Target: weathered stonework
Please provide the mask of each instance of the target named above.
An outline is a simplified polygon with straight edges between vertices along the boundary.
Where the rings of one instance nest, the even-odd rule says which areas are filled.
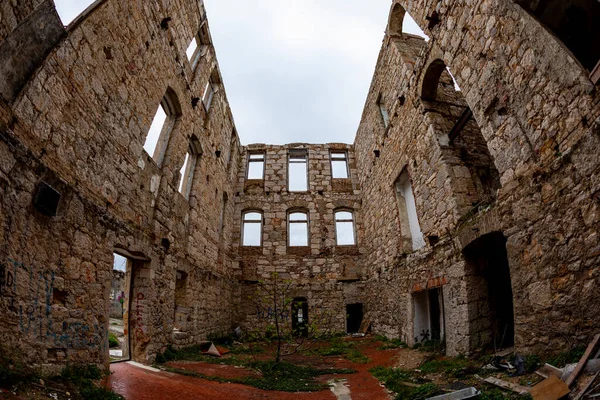
[[[505,0],[394,1],[387,31],[354,144],[240,145],[219,72],[202,2],[186,0],[156,2],[105,0],[97,2],[66,28],[23,42],[35,21],[49,22],[57,17],[50,1],[11,1],[0,4],[0,69],[11,73],[0,76],[0,338],[3,348],[27,363],[51,369],[73,362],[109,363],[107,336],[114,252],[129,258],[130,299],[125,308],[133,360],[148,363],[168,345],[194,344],[210,335],[253,325],[259,316],[246,299],[260,280],[269,280],[274,273],[295,283],[291,295],[307,299],[310,313],[327,307],[333,314],[330,329],[345,331],[347,305],[361,302],[374,332],[415,342],[432,337],[445,339],[448,354],[472,353],[490,346],[514,343],[520,352],[561,351],[570,341],[585,342],[600,328],[600,241],[598,237],[600,205],[600,94],[589,73],[557,38],[519,4]],[[154,115],[166,92],[173,108],[171,128],[158,163],[142,149]],[[305,149],[308,162],[308,191],[288,191],[288,152]],[[288,212],[300,209],[308,214],[309,246],[288,246]],[[334,211],[353,211],[356,245],[336,245]],[[260,246],[242,246],[243,215],[248,210],[262,214]],[[198,154],[188,196],[179,193],[180,172],[191,141]],[[332,179],[330,152],[347,154],[349,178]],[[248,156],[265,153],[264,179],[247,180]],[[405,9],[430,37],[429,41],[400,31]],[[188,61],[184,50],[197,34],[203,44],[196,63]],[[61,194],[55,214],[49,207],[47,185]],[[26,70],[18,71],[14,50],[21,43]],[[202,100],[209,79],[216,90],[209,107]],[[461,90],[456,92],[447,65]]]

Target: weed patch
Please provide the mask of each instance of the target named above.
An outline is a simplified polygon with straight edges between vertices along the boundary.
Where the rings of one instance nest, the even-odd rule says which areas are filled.
[[[329,345],[322,347],[313,349],[308,352],[310,354],[322,356],[329,356],[340,355],[352,362],[362,364],[368,363],[370,360],[367,356],[363,355],[355,346],[353,342],[346,341],[339,337],[335,337],[329,341]]]
[[[357,371],[349,369],[319,369],[311,367],[292,364],[288,362],[260,361],[247,363],[247,367],[260,371],[263,376],[239,378],[224,378],[206,375],[196,372],[169,367],[164,368],[168,371],[201,378],[220,382],[239,383],[265,390],[270,390],[292,392],[300,392],[319,391],[327,388],[327,385],[315,382],[315,378],[322,375],[337,374],[349,374]]]
[[[414,383],[412,381],[411,373],[407,371],[400,369],[388,367],[377,366],[369,370],[377,379],[384,383],[387,389],[396,393],[396,400],[418,400],[433,396],[439,391],[439,387],[432,383],[428,383],[414,387]]]

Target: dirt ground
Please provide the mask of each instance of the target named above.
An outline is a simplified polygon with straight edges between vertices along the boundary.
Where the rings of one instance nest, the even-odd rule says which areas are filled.
[[[109,387],[129,400],[155,400],[168,398],[189,399],[275,399],[279,400],[294,399],[336,399],[336,395],[330,390],[306,393],[294,393],[263,390],[248,386],[234,383],[224,383],[162,371],[158,372],[146,370],[127,363],[118,363],[111,366],[111,375],[107,382]],[[345,380],[344,384],[349,390],[351,399],[387,400],[392,398],[381,384],[368,370],[375,366],[398,366],[402,368],[417,368],[428,354],[410,349],[377,350],[381,343],[365,339],[351,339],[362,354],[369,358],[369,362],[364,364],[354,363],[340,356],[318,356],[296,355],[289,357],[286,361],[322,368],[351,368],[358,372],[351,374],[324,375],[318,378],[320,382]],[[201,362],[177,361],[166,364],[169,366],[196,372],[209,376],[216,376],[229,379],[252,376],[259,373],[247,369],[234,366]],[[261,354],[256,358],[263,358],[267,355]]]

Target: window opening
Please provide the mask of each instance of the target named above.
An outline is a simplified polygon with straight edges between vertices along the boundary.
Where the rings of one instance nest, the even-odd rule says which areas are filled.
[[[416,205],[408,171],[405,169],[398,178],[395,183],[395,188],[399,213],[401,236],[403,240],[403,248],[413,251],[417,250],[425,246],[425,241],[422,234],[417,214]],[[405,242],[410,243],[410,246],[405,246]]]
[[[214,84],[211,77],[208,82],[205,89],[202,100],[206,111],[208,111],[209,110],[214,97],[215,89]]]
[[[355,235],[354,226],[353,213],[349,211],[336,211],[335,215],[336,241],[337,245],[355,245]]]
[[[242,242],[243,246],[261,246],[262,242],[262,213],[254,211],[250,211],[243,214],[243,228],[242,235],[243,233]]]
[[[247,179],[264,179],[265,155],[265,153],[251,153],[248,157]]]
[[[228,197],[227,193],[223,193],[222,203],[219,228],[219,233],[222,237],[224,229],[225,217],[225,212],[227,207],[228,201]]]
[[[348,169],[347,156],[347,152],[331,152],[330,155],[331,160],[332,176],[334,178],[347,179],[349,176]]]
[[[308,190],[308,162],[307,157],[308,155],[306,150],[290,150],[288,157],[288,190],[291,192],[303,192]]]
[[[202,152],[199,140],[195,137],[192,137],[189,142],[188,148],[183,165],[180,171],[180,181],[178,187],[179,192],[188,200],[193,182],[193,178],[198,159]]]
[[[147,135],[145,141],[143,148],[154,160],[160,166],[164,158],[170,135],[176,123],[177,119],[181,114],[181,108],[177,98],[173,90],[169,88],[166,92],[158,107]]]
[[[385,128],[389,127],[389,116],[381,95],[380,94],[377,101],[377,105]]]
[[[302,297],[292,299],[291,312],[292,310],[292,330],[295,336],[300,336],[304,337],[308,336],[309,321],[308,320],[308,305],[307,298]]]
[[[289,234],[288,245],[291,246],[308,246],[309,240],[308,217],[307,213],[303,212],[292,212],[288,214],[288,236]]]

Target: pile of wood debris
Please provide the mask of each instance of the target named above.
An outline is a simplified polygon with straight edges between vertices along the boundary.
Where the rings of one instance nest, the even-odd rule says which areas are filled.
[[[535,400],[558,400],[564,398],[568,398],[572,400],[600,400],[600,381],[598,377],[600,373],[600,334],[597,334],[589,344],[585,352],[577,364],[569,364],[562,369],[546,364],[535,373],[545,379],[532,387],[523,386],[492,377],[480,379],[484,382],[524,395],[529,395]]]

